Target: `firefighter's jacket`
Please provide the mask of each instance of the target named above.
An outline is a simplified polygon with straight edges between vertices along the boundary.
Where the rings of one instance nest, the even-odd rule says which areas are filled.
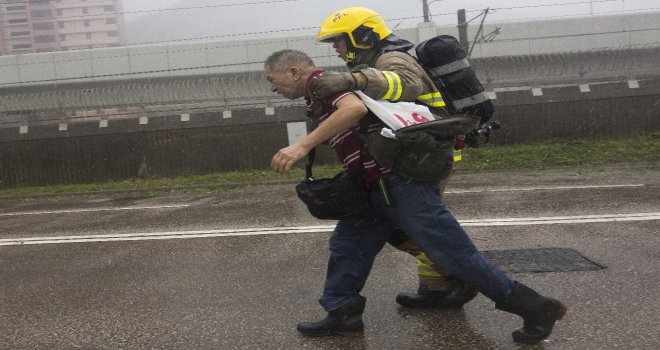
[[[363,68],[358,70],[367,77],[367,85],[363,92],[371,98],[388,100],[394,102],[404,101],[411,102],[417,101],[430,107],[434,114],[441,116],[447,115],[444,109],[445,104],[439,92],[430,78],[414,57],[404,52],[396,51],[386,52],[378,55],[372,51],[363,53],[358,59],[360,64],[365,64],[373,68]]]

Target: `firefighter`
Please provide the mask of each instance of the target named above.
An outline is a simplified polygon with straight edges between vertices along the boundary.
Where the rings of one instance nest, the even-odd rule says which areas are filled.
[[[438,116],[446,116],[445,103],[433,82],[413,56],[406,53],[415,46],[410,42],[399,38],[393,34],[379,14],[369,9],[360,7],[348,7],[333,13],[322,24],[316,38],[319,42],[331,43],[341,59],[345,61],[351,72],[325,72],[316,82],[314,93],[316,98],[323,100],[345,90],[360,90],[371,98],[388,100],[392,102],[404,101],[411,102],[416,101],[426,105]],[[398,293],[396,300],[401,306],[413,308],[459,308],[475,297],[477,293],[475,289],[459,280],[443,273],[441,267],[435,266],[402,230],[395,230],[388,242],[397,249],[408,253],[417,258],[419,284],[417,293]],[[440,181],[441,192],[446,186],[447,178]]]

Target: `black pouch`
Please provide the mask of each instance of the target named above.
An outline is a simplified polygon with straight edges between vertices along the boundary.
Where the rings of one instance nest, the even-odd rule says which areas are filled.
[[[315,217],[319,219],[330,219],[334,220],[354,218],[360,217],[370,206],[369,194],[363,184],[362,175],[344,170],[332,178],[313,179],[310,175],[295,187],[298,196],[306,205],[310,213]]]
[[[362,173],[364,173],[363,159],[364,149],[364,143],[360,141],[359,160],[361,167],[361,173],[344,170],[332,178],[313,179],[312,167],[315,160],[316,148],[309,151],[307,163],[305,167],[307,177],[295,187],[298,196],[306,205],[310,213],[318,219],[329,219],[333,220],[357,218],[367,211],[371,206],[370,196],[364,183]],[[361,130],[366,131],[366,123],[361,123]]]
[[[479,117],[463,115],[428,122],[402,128],[394,132],[394,138],[388,138],[376,132],[368,134],[365,141],[372,155],[379,164],[402,176],[422,181],[434,181],[447,178],[451,173],[453,162],[453,155],[454,137],[473,129],[479,123]]]

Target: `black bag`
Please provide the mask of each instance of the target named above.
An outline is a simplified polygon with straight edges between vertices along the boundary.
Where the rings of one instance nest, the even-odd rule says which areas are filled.
[[[406,127],[396,130],[393,138],[386,137],[377,132],[368,134],[365,141],[374,159],[381,165],[402,176],[422,181],[434,181],[448,178],[451,172],[453,164],[453,150],[456,135],[463,134],[475,128],[479,122],[480,117],[465,115],[461,115],[427,122]]]
[[[361,174],[344,170],[333,178],[313,179],[312,174],[312,167],[315,156],[315,148],[308,154],[308,161],[306,167],[306,178],[295,187],[298,196],[306,205],[310,213],[315,217],[319,219],[330,219],[334,220],[355,218],[359,217],[370,208],[371,204],[369,194],[364,185],[363,178]],[[362,157],[363,147],[361,147],[360,154],[360,162],[362,162]]]
[[[494,111],[494,106],[467,59],[467,55],[456,38],[448,35],[441,35],[419,43],[415,49],[418,61],[424,68],[442,95],[450,114],[466,114],[481,117],[480,125],[486,123],[491,117]]]

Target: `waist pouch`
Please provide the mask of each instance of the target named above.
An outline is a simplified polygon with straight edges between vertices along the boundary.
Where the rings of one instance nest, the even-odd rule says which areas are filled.
[[[361,217],[360,216],[371,207],[369,194],[364,185],[362,175],[344,170],[332,178],[327,178],[317,179],[307,178],[299,183],[295,189],[298,196],[304,203],[312,215],[319,219],[330,219],[335,220]]]
[[[461,115],[414,125],[402,128],[393,132],[393,137],[386,137],[377,132],[368,134],[363,138],[371,154],[379,164],[402,176],[422,181],[431,181],[445,179],[450,175],[453,164],[453,148],[455,140],[455,136],[467,133],[478,125],[480,118],[475,116],[467,115]]]
[[[364,143],[360,142],[359,158],[361,173],[344,170],[332,178],[314,179],[312,172],[313,164],[315,160],[316,148],[310,150],[305,168],[305,179],[296,185],[295,189],[298,196],[307,207],[312,216],[321,219],[340,220],[361,217],[371,206],[370,196],[364,183],[363,177],[364,169],[363,165]],[[360,131],[365,133],[367,129],[366,123],[362,123]]]

